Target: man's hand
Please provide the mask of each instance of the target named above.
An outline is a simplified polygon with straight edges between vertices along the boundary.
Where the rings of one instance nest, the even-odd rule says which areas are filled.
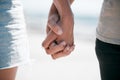
[[[56,22],[57,23],[59,20],[60,22],[60,16],[56,7],[54,3],[52,3],[52,5],[50,9],[48,19],[48,23],[46,29],[47,35],[48,33],[51,29],[49,28],[52,27],[48,25],[50,24],[56,28],[52,30],[54,31],[52,32],[55,32],[60,31],[57,33],[55,33],[59,35],[63,33],[62,32],[61,28],[58,27],[60,26],[56,27],[54,26]],[[74,1],[75,0],[69,0],[69,2],[71,5]]]
[[[52,26],[54,25],[50,23],[53,22],[54,22],[55,19],[52,20],[51,18],[51,22],[47,24],[50,26],[51,31],[49,31],[47,36],[43,43],[43,45],[45,48],[47,53],[51,55],[52,55],[53,59],[54,59],[65,56],[69,55],[74,49],[75,46],[74,45],[73,31],[73,27],[74,23],[73,23],[72,19],[68,19],[70,18],[66,19],[65,17],[65,21],[63,18],[63,21],[59,21],[58,23],[53,23],[56,25]],[[61,27],[63,31],[61,35],[57,35],[59,34],[56,32],[60,32],[57,30],[61,30]],[[54,29],[55,27],[59,27],[58,29]]]
[[[57,9],[53,3],[51,9],[52,10],[50,10],[48,22],[47,27],[47,34],[48,34],[46,39],[44,40],[43,45],[43,46],[48,54],[52,55],[53,60],[54,59],[65,56],[69,55],[74,49],[74,45],[73,30],[74,23],[73,18],[73,16],[69,16],[62,18],[60,16]],[[72,1],[74,0],[70,0],[71,1],[70,3],[74,2]]]

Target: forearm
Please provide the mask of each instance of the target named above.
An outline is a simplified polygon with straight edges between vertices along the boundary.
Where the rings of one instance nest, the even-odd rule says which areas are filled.
[[[58,13],[57,9],[54,4],[53,2],[52,5],[50,9],[50,13],[49,14],[57,13],[56,14]],[[72,3],[75,1],[73,0],[69,0],[69,2],[72,6]]]
[[[72,4],[73,0],[53,0],[54,4],[57,9],[59,14],[61,17],[65,17],[69,16],[70,17],[71,16],[72,18],[72,11],[70,5]]]

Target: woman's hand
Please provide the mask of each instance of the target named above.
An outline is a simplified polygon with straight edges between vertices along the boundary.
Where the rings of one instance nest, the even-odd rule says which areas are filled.
[[[61,29],[62,27],[63,33],[62,34],[57,36],[56,41],[55,39],[56,44],[62,44],[60,43],[64,41],[66,44],[64,50],[62,50],[56,53],[52,54],[52,57],[55,59],[61,57],[67,56],[68,55],[73,51],[75,46],[74,45],[74,38],[73,34],[74,22],[73,17],[65,16],[67,17],[65,17],[58,22],[57,25],[58,27],[59,25]]]
[[[54,4],[52,4],[49,15],[48,19],[47,30],[47,38],[44,40],[43,45],[43,46],[48,54],[52,55],[53,59],[54,59],[65,56],[69,55],[74,49],[74,41],[73,32],[73,28],[74,24],[73,15],[70,15],[63,17],[60,16],[57,9]],[[72,4],[73,1],[74,0],[70,0]]]

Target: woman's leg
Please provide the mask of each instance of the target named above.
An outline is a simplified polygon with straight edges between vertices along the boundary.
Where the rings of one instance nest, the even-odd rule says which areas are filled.
[[[17,69],[17,67],[13,67],[15,68],[5,69],[0,70],[0,80],[15,80]]]
[[[96,55],[97,55],[100,67],[101,79],[102,80],[120,80],[120,45],[116,45],[103,42],[97,39],[96,42]]]

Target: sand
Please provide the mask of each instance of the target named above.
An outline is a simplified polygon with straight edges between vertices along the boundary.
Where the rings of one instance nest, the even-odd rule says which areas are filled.
[[[64,58],[61,58],[57,60],[52,60],[52,58],[48,55],[45,52],[41,45],[42,41],[44,40],[45,36],[46,35],[42,34],[32,31],[28,31],[28,33],[30,44],[30,51],[31,61],[32,59],[31,64],[27,64],[19,67],[18,73],[17,76],[17,80],[100,80],[99,67],[97,59],[95,53],[94,48],[95,46],[93,42],[78,40],[76,35],[75,37],[75,41],[76,47],[74,51],[68,56]]]

